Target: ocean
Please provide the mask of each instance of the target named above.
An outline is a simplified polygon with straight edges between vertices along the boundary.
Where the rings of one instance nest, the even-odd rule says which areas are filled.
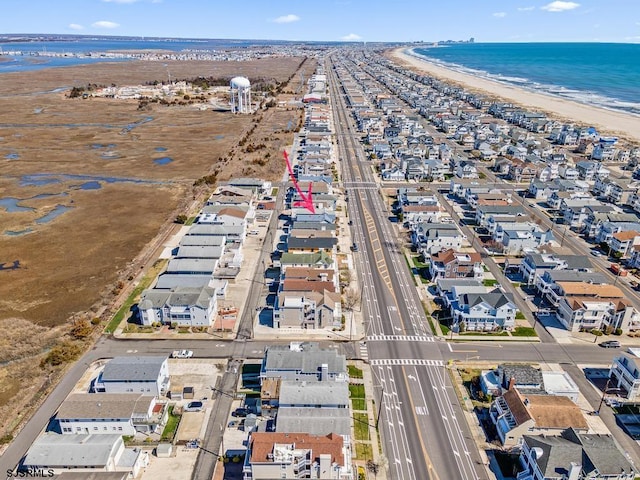
[[[640,115],[640,44],[586,43],[475,43],[471,44],[456,44],[425,48],[413,48],[414,53],[449,68],[535,91],[557,96],[578,102]]]

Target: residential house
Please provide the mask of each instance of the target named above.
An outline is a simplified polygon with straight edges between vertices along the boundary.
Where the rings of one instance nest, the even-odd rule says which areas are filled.
[[[479,177],[476,166],[475,167],[475,162],[469,161],[462,161],[457,164],[455,171],[455,175],[459,178],[468,179],[475,178]]]
[[[597,285],[608,284],[608,279],[602,273],[596,272],[586,272],[575,270],[561,269],[559,270],[554,269],[550,270],[546,270],[541,276],[537,276],[535,282],[535,286],[539,294],[550,304],[557,306],[561,297],[559,283],[562,282],[572,282],[587,283],[593,285]]]
[[[640,316],[618,287],[610,285],[594,285],[575,282],[558,282],[560,298],[558,302],[557,318],[567,330],[573,331],[597,329],[604,330],[608,328],[626,331],[637,328],[640,324]]]
[[[213,323],[217,310],[217,297],[216,290],[208,286],[196,287],[184,287],[180,286],[169,289],[148,289],[142,292],[138,307],[138,315],[142,325],[166,324],[171,325],[195,327],[208,327]]]
[[[475,220],[476,218],[476,224],[483,227],[487,227],[487,222],[490,215],[499,215],[504,221],[508,218],[514,219],[526,215],[525,209],[520,205],[510,205],[506,206],[496,205],[479,205],[476,210]]]
[[[631,401],[638,401],[640,398],[640,359],[635,355],[627,353],[624,353],[614,358],[609,373],[609,385],[613,388],[619,388],[619,394]]]
[[[124,357],[115,357],[108,361],[96,378],[92,382],[90,392],[114,394],[138,393],[158,397],[166,395],[170,387],[170,380],[168,364],[168,358],[164,356],[128,356]]]
[[[499,365],[495,371],[495,377],[501,389],[507,391],[515,387],[520,392],[524,394],[532,394],[530,393],[541,394],[544,392],[544,382],[541,370],[530,365],[504,363]]]
[[[597,178],[594,185],[593,190],[595,194],[603,198],[607,201],[616,205],[625,205],[630,203],[632,195],[640,188],[640,184],[635,180],[628,178],[612,178]]]
[[[306,329],[339,328],[341,324],[341,308],[340,295],[325,288],[321,291],[311,290],[288,290],[279,293],[273,312],[273,328],[302,328]],[[333,282],[306,282],[310,284],[322,284],[329,283],[333,290]],[[295,279],[291,282],[300,282]]]
[[[551,230],[543,231],[537,226],[533,229],[525,231],[519,230],[505,230],[503,234],[502,245],[503,253],[507,255],[515,255],[533,251],[544,245],[551,243],[555,239]]]
[[[538,279],[548,270],[571,270],[583,272],[590,272],[594,270],[590,260],[584,256],[578,255],[560,255],[541,253],[531,253],[526,255],[520,265],[520,272],[525,282],[530,285],[538,283]]]
[[[133,393],[129,394],[108,394],[74,393],[62,402],[55,416],[59,432],[63,434],[114,434],[132,436],[138,432],[147,433],[157,433],[166,421],[168,414],[166,405],[158,403],[156,396]]]
[[[149,464],[149,457],[148,453],[138,448],[126,448],[121,434],[105,434],[99,435],[91,434],[63,435],[51,432],[46,432],[36,439],[27,452],[19,467],[19,471],[42,471],[47,472],[50,468],[55,475],[70,471],[91,473],[100,472],[125,472],[132,478],[137,477],[142,470]]]
[[[458,252],[452,249],[444,250],[432,255],[429,270],[432,281],[442,278],[448,279],[455,278],[472,278],[478,280],[482,280],[484,273],[481,256],[478,252],[468,253]]]
[[[511,294],[506,294],[497,289],[492,292],[486,293],[466,293],[458,296],[451,306],[452,328],[457,331],[478,331],[509,330],[513,329],[515,322],[515,316],[518,310],[514,303]]]
[[[314,435],[304,433],[253,432],[250,437],[248,443],[248,448],[243,467],[243,480],[250,480],[297,479],[304,478],[335,480],[353,480],[355,477],[352,464],[350,443],[344,441],[343,436],[333,433],[326,435]]]
[[[573,428],[581,432],[587,432],[589,427],[579,407],[567,397],[563,396],[545,395],[522,393],[515,387],[505,392],[503,396],[496,398],[491,405],[489,412],[491,420],[495,426],[500,441],[506,447],[514,447],[520,444],[523,436],[535,433],[553,435],[558,435],[568,428]]]
[[[449,249],[460,250],[464,236],[458,229],[456,225],[445,223],[419,223],[412,226],[412,241],[423,258],[429,258],[432,254],[445,249]]]
[[[620,449],[611,435],[595,434],[588,434],[574,428],[570,428],[557,435],[523,435],[520,453],[520,463],[524,470],[518,474],[517,480],[579,480],[583,479],[604,480],[633,480],[636,476],[635,468]]]
[[[619,254],[623,259],[631,255],[635,246],[640,246],[640,232],[633,230],[628,230],[615,233],[611,236],[609,244],[611,251],[615,254]]]
[[[313,235],[301,237],[290,235],[287,241],[287,248],[290,253],[304,253],[327,252],[333,251],[338,239],[334,237],[317,236]]]
[[[330,255],[325,252],[309,253],[292,253],[286,252],[281,255],[280,262],[280,267],[284,270],[291,266],[294,267],[309,267],[330,268],[333,264],[333,260]]]
[[[307,343],[293,342],[289,345],[274,345],[267,348],[261,367],[260,374],[261,381],[267,378],[280,378],[285,380],[304,381],[337,381],[348,382],[348,376],[345,356],[329,349],[321,349],[317,343]]]

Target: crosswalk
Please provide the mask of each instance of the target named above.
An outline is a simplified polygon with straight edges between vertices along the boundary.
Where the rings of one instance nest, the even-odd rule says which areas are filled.
[[[441,360],[419,359],[377,359],[370,361],[370,365],[375,366],[444,366],[444,362]]]
[[[368,351],[365,343],[364,342],[360,342],[359,347],[360,358],[364,360],[367,360],[368,358]]]
[[[434,342],[436,338],[432,336],[420,335],[371,335],[367,337],[367,341],[404,341],[427,342]]]

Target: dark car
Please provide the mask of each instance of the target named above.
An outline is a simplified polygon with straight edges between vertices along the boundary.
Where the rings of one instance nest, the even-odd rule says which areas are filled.
[[[356,243],[354,242],[351,247],[351,249],[353,252],[357,252],[358,251],[358,247]]]
[[[348,225],[351,225],[349,226],[353,225],[353,221],[351,220],[349,220]]]
[[[615,340],[610,340],[602,342],[599,345],[604,348],[619,348],[621,345],[619,341]]]
[[[238,408],[232,412],[232,416],[235,417],[245,417],[251,413],[249,409],[243,408]]]

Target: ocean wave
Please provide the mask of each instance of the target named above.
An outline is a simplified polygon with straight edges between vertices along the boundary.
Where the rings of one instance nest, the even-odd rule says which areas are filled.
[[[584,91],[568,88],[564,86],[537,82],[527,78],[503,75],[472,68],[461,65],[440,60],[417,52],[413,48],[405,51],[410,55],[433,64],[456,72],[475,76],[502,84],[518,87],[528,91],[566,99],[583,104],[640,116],[640,103],[622,100],[589,91]]]

